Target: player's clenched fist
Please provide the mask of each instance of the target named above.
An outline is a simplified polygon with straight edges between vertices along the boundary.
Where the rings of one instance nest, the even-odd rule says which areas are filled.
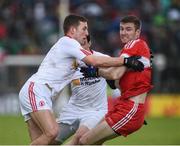
[[[144,65],[141,61],[137,60],[141,58],[141,56],[132,56],[130,57],[125,57],[124,60],[124,65],[129,68],[133,69],[135,71],[143,71],[144,69]]]
[[[87,66],[89,67],[82,67],[80,68],[80,72],[82,72],[84,77],[86,78],[89,77],[98,77],[98,68],[91,66]]]

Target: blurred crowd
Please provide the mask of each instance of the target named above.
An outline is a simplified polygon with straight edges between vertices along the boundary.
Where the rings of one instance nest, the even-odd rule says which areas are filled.
[[[178,55],[180,54],[180,0],[69,0],[69,9],[70,13],[75,13],[85,15],[89,20],[90,32],[92,37],[93,47],[96,50],[113,56],[117,56],[119,51],[122,47],[119,37],[119,21],[122,16],[129,14],[137,15],[142,21],[142,38],[146,40],[154,54],[154,69],[153,78],[154,88],[153,92],[170,93],[180,93],[180,60]],[[0,54],[4,53],[7,54],[45,54],[49,49],[57,40],[62,32],[60,32],[59,8],[60,0],[0,0]]]

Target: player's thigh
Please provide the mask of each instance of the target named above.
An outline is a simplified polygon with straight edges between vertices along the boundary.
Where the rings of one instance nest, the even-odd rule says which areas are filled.
[[[49,110],[38,110],[40,111],[30,113],[30,114],[32,118],[35,122],[41,129],[44,133],[52,132],[53,134],[53,132],[57,133],[59,128],[54,116],[54,114]]]
[[[21,90],[19,94],[20,104],[21,110],[23,115],[25,119],[25,121],[29,120],[31,118],[30,113],[34,113],[38,111],[45,110],[52,110],[52,102],[51,98],[52,94],[50,90],[48,89],[46,85],[33,82],[27,81]]]
[[[39,137],[42,133],[41,129],[40,129],[36,123],[31,119],[30,118],[27,122],[28,129],[30,138],[31,138],[31,142],[32,141]]]
[[[86,133],[81,137],[80,142],[82,144],[93,144],[99,142],[101,140],[105,140],[106,138],[108,139],[110,137],[116,137],[117,134],[113,131],[111,127],[109,127],[109,126],[105,120],[99,124],[94,128]]]

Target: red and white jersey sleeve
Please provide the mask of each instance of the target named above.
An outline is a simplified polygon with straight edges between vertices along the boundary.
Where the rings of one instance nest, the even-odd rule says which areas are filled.
[[[122,98],[127,98],[141,94],[145,92],[149,92],[152,88],[151,81],[151,74],[152,70],[150,67],[150,50],[146,43],[142,40],[140,39],[136,39],[138,40],[134,40],[127,43],[121,51],[120,54],[120,56],[128,57],[131,56],[141,56],[141,59],[138,59],[143,63],[145,67],[144,71],[140,72],[130,71],[132,70],[127,71],[119,81],[119,85],[121,89],[121,92]]]

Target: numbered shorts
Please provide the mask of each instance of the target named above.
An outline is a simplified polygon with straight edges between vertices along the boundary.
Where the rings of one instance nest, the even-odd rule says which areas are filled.
[[[35,112],[41,110],[51,110],[52,112],[52,106],[51,93],[52,95],[51,91],[46,85],[33,82],[27,81],[22,88],[19,94],[20,106],[22,114],[24,117],[25,121],[29,120],[30,118],[30,113]]]
[[[94,128],[104,117],[107,112],[107,110],[101,110],[85,109],[80,109],[72,105],[68,105],[70,104],[67,105],[63,108],[61,113],[60,114],[59,120],[58,118],[57,121],[59,123],[73,124],[76,120],[80,120],[79,121],[80,126],[83,125],[89,128],[90,129]]]
[[[116,100],[116,104],[115,102],[114,107],[109,110],[105,117],[105,119],[109,125],[115,132],[116,133],[120,135],[126,136],[136,131],[137,130],[143,125],[144,121],[145,109],[144,104],[139,104],[129,100],[122,100],[118,99],[120,100]]]

